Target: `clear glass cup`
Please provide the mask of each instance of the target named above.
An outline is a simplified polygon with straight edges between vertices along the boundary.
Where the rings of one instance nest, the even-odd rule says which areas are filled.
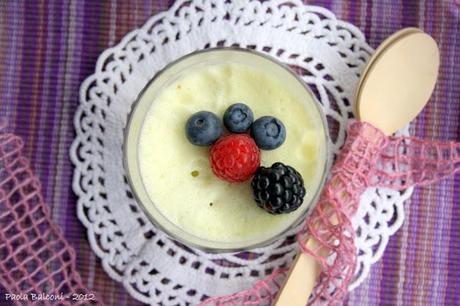
[[[261,53],[251,50],[231,47],[229,48],[223,47],[221,48],[212,48],[194,52],[184,56],[169,64],[152,78],[141,92],[133,105],[125,131],[124,148],[124,166],[129,184],[137,201],[143,209],[150,221],[174,239],[186,245],[193,246],[208,252],[231,252],[242,251],[266,245],[279,238],[291,228],[299,224],[314,207],[327,175],[328,164],[328,133],[327,122],[319,104],[314,95],[300,77],[287,66],[273,58]],[[236,63],[254,67],[266,73],[287,79],[291,90],[298,91],[298,94],[310,97],[309,101],[313,100],[317,114],[321,119],[324,136],[326,156],[320,182],[315,190],[310,190],[314,195],[309,203],[302,203],[308,206],[303,213],[288,226],[275,235],[262,241],[248,241],[236,244],[227,242],[211,241],[201,238],[189,233],[167,219],[155,205],[154,201],[149,196],[142,181],[141,172],[139,168],[138,151],[139,135],[146,115],[154,100],[141,99],[146,92],[156,95],[164,88],[194,69],[224,63]],[[147,204],[150,209],[146,209]]]

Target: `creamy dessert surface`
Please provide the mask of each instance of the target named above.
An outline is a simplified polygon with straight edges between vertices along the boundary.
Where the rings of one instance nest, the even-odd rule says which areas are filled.
[[[228,243],[251,242],[263,241],[286,229],[305,210],[320,182],[325,162],[326,143],[321,120],[312,99],[306,96],[297,96],[288,90],[284,81],[251,67],[238,64],[221,64],[196,69],[182,76],[167,86],[155,97],[145,94],[142,99],[152,99],[152,104],[146,115],[139,137],[139,161],[141,178],[152,203],[145,206],[148,211],[152,211],[154,205],[170,221],[187,232],[203,239]],[[265,115],[275,116],[283,122],[286,128],[287,136],[285,143],[275,150],[269,151],[261,151],[261,165],[268,166],[275,162],[280,161],[297,169],[304,178],[307,194],[301,207],[293,213],[273,216],[257,206],[252,195],[250,181],[242,183],[228,183],[217,178],[212,172],[208,159],[208,147],[198,147],[188,142],[184,130],[185,123],[192,114],[201,110],[213,111],[221,118],[227,107],[236,102],[246,103],[253,111],[255,119]]]

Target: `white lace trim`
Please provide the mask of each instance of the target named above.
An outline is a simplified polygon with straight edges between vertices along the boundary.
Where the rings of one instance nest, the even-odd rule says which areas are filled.
[[[153,305],[195,305],[204,296],[226,294],[247,288],[277,267],[289,264],[297,251],[293,238],[294,230],[290,231],[285,238],[266,247],[253,250],[248,260],[236,254],[216,255],[180,246],[150,224],[134,200],[124,177],[122,158],[123,131],[131,104],[150,78],[169,62],[194,50],[210,47],[236,45],[264,52],[294,67],[317,95],[327,116],[332,134],[331,147],[334,153],[343,144],[347,123],[353,112],[353,97],[360,73],[373,50],[367,44],[362,33],[354,26],[339,20],[329,11],[323,8],[304,5],[298,0],[265,2],[240,0],[223,1],[215,0],[188,1],[178,0],[169,10],[154,16],[141,28],[128,33],[118,45],[103,52],[97,62],[95,73],[83,82],[80,92],[80,104],[74,119],[77,135],[69,153],[75,166],[73,188],[78,196],[78,217],[87,229],[91,247],[101,259],[105,270],[114,279],[123,283],[132,296],[141,301]],[[354,222],[358,234],[359,266],[352,288],[360,284],[368,274],[371,264],[379,260],[390,236],[396,232],[404,221],[403,202],[412,194],[412,189],[401,193],[385,189],[370,189],[362,196],[360,208]]]

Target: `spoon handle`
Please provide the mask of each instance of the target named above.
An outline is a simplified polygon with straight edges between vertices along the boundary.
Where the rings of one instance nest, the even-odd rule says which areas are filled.
[[[360,196],[370,184],[370,179],[373,175],[373,170],[380,151],[386,142],[386,137],[381,131],[369,124],[357,121],[353,121],[349,127],[347,140],[332,170],[332,177],[325,186],[315,209],[304,227],[307,237],[300,240],[303,253],[299,254],[288,275],[287,280],[275,302],[275,306],[304,306],[307,302],[315,283],[319,271],[322,270],[324,276],[318,288],[316,299],[323,297],[335,301],[340,300],[346,292],[346,287],[353,277],[356,260],[356,248],[354,244],[354,231],[351,220],[358,208]],[[332,296],[327,287],[332,284],[337,287]],[[334,253],[333,262],[328,261],[328,256]]]
[[[312,257],[301,252],[296,258],[288,274],[285,284],[278,295],[274,304],[276,306],[305,306],[316,282],[316,279],[320,272],[320,266],[314,257]],[[312,241],[305,245],[310,248],[314,246]]]

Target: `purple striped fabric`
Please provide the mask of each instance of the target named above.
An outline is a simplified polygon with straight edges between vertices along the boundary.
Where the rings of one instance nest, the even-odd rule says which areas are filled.
[[[120,284],[110,279],[102,269],[100,262],[90,249],[85,230],[76,217],[75,208],[76,199],[71,189],[72,167],[68,156],[69,148],[74,136],[72,121],[78,102],[78,93],[81,82],[93,72],[97,57],[106,48],[114,45],[130,30],[143,24],[150,16],[168,8],[174,1],[158,0],[116,1],[0,1],[0,114],[9,120],[11,130],[25,139],[25,154],[31,158],[33,167],[42,181],[44,197],[52,209],[52,216],[64,231],[66,239],[77,249],[77,266],[85,283],[99,292],[109,306],[142,305],[128,295]],[[372,267],[371,275],[361,287],[352,292],[346,301],[345,305],[460,305],[460,174],[453,179],[445,180],[434,186],[417,189],[406,207],[406,221],[400,231],[391,239],[383,259]],[[412,127],[415,135],[428,138],[460,140],[460,0],[454,0],[366,0],[317,0],[306,3],[327,7],[340,18],[356,25],[364,32],[370,44],[375,47],[386,37],[402,27],[413,26],[422,28],[436,39],[441,49],[442,62],[439,81],[431,101]],[[5,303],[3,294],[0,298],[1,306]]]

